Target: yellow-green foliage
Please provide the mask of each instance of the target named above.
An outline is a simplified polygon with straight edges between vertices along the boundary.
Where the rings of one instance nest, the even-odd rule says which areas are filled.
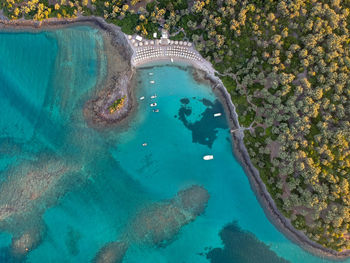
[[[56,0],[54,4],[48,6],[48,1],[44,0],[4,0],[4,2],[0,3],[0,8],[4,9],[5,13],[11,19],[16,19],[24,17],[40,21],[51,17],[62,18],[74,18],[80,15],[90,14],[95,13],[104,17],[107,18],[119,16],[120,12],[124,12],[128,9],[128,5],[123,2],[127,1],[119,0],[104,1],[100,0]]]
[[[350,249],[350,240],[346,237],[350,229],[350,146],[350,71],[350,41],[349,34],[350,0],[254,0],[250,1],[236,0],[213,1],[156,0],[139,9],[139,14],[133,14],[129,7],[139,1],[62,0],[53,6],[46,6],[43,0],[0,0],[0,6],[10,18],[15,19],[24,16],[39,20],[52,16],[61,17],[73,17],[80,14],[92,14],[101,16],[121,26],[124,31],[130,33],[139,32],[146,36],[160,25],[169,30],[174,38],[180,39],[185,36],[194,42],[196,47],[206,59],[210,60],[221,75],[236,104],[240,122],[244,127],[252,126],[252,132],[246,132],[245,142],[254,165],[259,169],[260,173],[276,203],[283,213],[291,218],[294,225],[306,233],[313,240],[334,250]],[[113,110],[118,109],[119,102],[113,106]]]
[[[349,232],[350,224],[350,197],[349,193],[350,159],[350,124],[349,31],[349,1],[330,1],[227,1],[196,1],[191,9],[195,16],[188,15],[181,19],[189,19],[184,27],[204,56],[212,61],[222,75],[234,82],[235,89],[230,91],[234,97],[241,96],[246,100],[245,107],[237,107],[243,126],[251,126],[255,132],[246,133],[246,143],[253,162],[260,171],[263,178],[280,209],[291,218],[296,227],[305,231],[311,239],[336,250],[350,248],[350,243],[345,234]]]
[[[122,107],[123,109],[124,103],[125,105],[126,96],[123,96],[123,97],[116,100],[115,100],[109,108],[110,113],[113,113],[119,111]]]

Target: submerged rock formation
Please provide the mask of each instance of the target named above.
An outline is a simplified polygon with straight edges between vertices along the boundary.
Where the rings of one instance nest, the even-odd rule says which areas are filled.
[[[227,225],[220,231],[220,236],[223,243],[223,247],[214,248],[210,248],[210,249],[206,256],[210,261],[212,263],[230,263],[241,262],[258,263],[262,262],[277,263],[289,263],[291,262],[280,257],[266,244],[262,242],[253,234],[240,228],[236,222],[232,223]]]
[[[126,117],[130,111],[132,107],[132,98],[129,87],[131,81],[132,75],[132,70],[127,70],[116,74],[111,78],[112,82],[107,86],[98,92],[96,96],[85,104],[84,111],[84,115],[86,119],[91,126],[101,128],[115,123]],[[125,101],[122,108],[115,112],[111,113],[109,109],[113,102],[125,96]]]
[[[202,187],[198,186],[193,186],[180,192],[173,198],[174,199],[151,205],[143,209],[138,213],[136,215],[133,221],[130,225],[127,234],[127,238],[131,241],[144,243],[151,246],[155,245],[158,246],[167,246],[179,232],[183,226],[196,219],[197,216],[204,212],[206,206],[209,199],[208,191]]]
[[[206,206],[210,196],[205,188],[198,186],[192,186],[190,188],[180,191],[173,199],[159,203],[153,204],[143,209],[138,213],[137,213],[129,227],[127,234],[127,238],[132,241],[144,243],[149,245],[164,246],[171,242],[181,229],[185,225],[194,220],[199,215],[204,212]]]
[[[183,226],[195,220],[197,216],[198,216],[204,212],[209,198],[209,194],[207,190],[200,186],[196,185],[181,191],[173,198],[169,200],[149,205],[136,214],[127,227],[121,238],[121,242],[116,242],[110,243],[103,247],[98,253],[94,261],[100,263],[117,263],[122,262],[124,255],[126,252],[129,244],[136,243],[140,243],[151,246],[165,246],[172,242]]]
[[[24,213],[35,205],[36,201],[42,198],[49,193],[51,189],[55,188],[64,175],[78,169],[65,162],[54,158],[48,157],[49,158],[44,158],[35,162],[23,163],[12,170],[9,173],[8,179],[0,186],[0,227],[2,222],[12,216],[22,213]]]
[[[128,248],[127,244],[123,242],[111,242],[102,248],[96,256],[93,262],[100,263],[121,263]]]
[[[66,176],[71,175],[79,170],[80,167],[53,157],[41,156],[35,161],[27,161],[7,171],[7,179],[0,185],[0,229],[8,232],[13,235],[12,246],[12,252],[15,257],[21,258],[38,245],[42,237],[44,225],[41,220],[41,216],[44,212],[46,208],[53,204],[65,191],[64,181]]]
[[[114,124],[127,116],[132,109],[133,101],[130,87],[134,71],[133,71],[130,63],[133,52],[130,47],[124,34],[115,26],[107,24],[103,21],[98,20],[99,25],[104,31],[104,47],[107,59],[107,74],[106,79],[97,90],[96,94],[85,104],[84,111],[84,116],[90,125],[97,128],[102,128]],[[112,112],[110,110],[110,106],[117,100],[125,97],[125,100],[122,107],[116,111]]]
[[[201,144],[207,146],[211,148],[216,139],[217,139],[218,129],[225,129],[227,126],[226,122],[226,118],[215,118],[214,115],[216,113],[220,113],[225,112],[219,100],[211,101],[206,99],[184,98],[180,100],[182,105],[179,110],[177,118],[184,124],[184,126],[192,132],[192,142]],[[207,108],[200,114],[201,117],[197,120],[193,121],[189,120],[195,115],[192,111],[191,102],[198,100]]]
[[[27,231],[20,236],[18,237],[14,237],[12,240],[12,244],[11,251],[13,256],[18,259],[21,259],[25,257],[27,253],[31,252],[30,251],[38,246],[42,239],[42,233],[41,229],[37,228],[32,228]]]
[[[11,248],[8,253],[21,260],[32,250],[38,246],[45,232],[45,225],[42,220],[42,216],[46,209],[56,204],[63,195],[85,180],[91,175],[89,163],[105,154],[110,155],[107,151],[102,139],[95,135],[95,131],[85,126],[85,120],[98,127],[109,125],[125,117],[131,108],[132,98],[129,87],[133,72],[130,63],[132,52],[124,35],[116,26],[108,24],[101,18],[88,18],[82,17],[75,20],[48,20],[41,23],[30,21],[22,21],[7,25],[0,22],[0,27],[13,29],[13,26],[25,28],[36,31],[37,26],[39,31],[48,28],[60,28],[70,25],[91,25],[100,29],[104,39],[104,50],[97,50],[98,55],[108,57],[107,78],[99,83],[95,94],[89,93],[91,100],[86,103],[83,117],[80,101],[73,105],[69,99],[70,92],[68,87],[64,90],[59,89],[59,93],[54,94],[58,97],[64,96],[60,106],[63,114],[70,118],[72,125],[53,121],[56,116],[42,114],[42,118],[37,128],[33,141],[42,136],[49,144],[33,152],[31,148],[24,157],[29,160],[18,163],[15,167],[11,167],[1,174],[0,189],[0,230],[9,233],[13,236]],[[15,145],[14,142],[1,140],[0,154],[14,155],[25,150],[27,146]],[[117,98],[126,96],[124,107],[115,114],[108,114],[108,108]],[[65,108],[69,104],[69,111]],[[45,128],[45,135],[41,134]],[[84,93],[82,100],[86,98]]]

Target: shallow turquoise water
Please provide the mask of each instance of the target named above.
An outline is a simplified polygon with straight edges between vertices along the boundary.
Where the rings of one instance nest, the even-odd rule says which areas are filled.
[[[4,113],[0,119],[0,179],[2,183],[26,176],[30,171],[26,163],[34,162],[44,169],[53,157],[59,160],[59,166],[67,172],[50,188],[46,188],[41,197],[30,201],[27,209],[20,218],[14,216],[8,224],[0,224],[0,262],[89,262],[106,243],[122,239],[136,213],[145,206],[173,198],[178,191],[195,184],[205,187],[210,192],[210,199],[204,214],[182,228],[170,243],[160,247],[137,242],[131,243],[123,262],[130,263],[143,262],[148,263],[255,262],[328,262],[307,253],[284,237],[267,219],[252,191],[247,178],[232,153],[230,136],[225,116],[214,118],[212,113],[223,112],[222,106],[207,85],[195,82],[192,77],[190,67],[158,66],[138,70],[136,97],[146,96],[145,100],[138,100],[137,110],[125,127],[102,133],[87,127],[82,115],[82,108],[99,79],[104,76],[106,60],[100,52],[103,40],[96,30],[88,27],[75,27],[68,29],[38,33],[0,33],[0,110]],[[41,238],[36,247],[24,258],[19,259],[10,249],[12,237],[33,229],[39,233]],[[207,154],[214,154],[214,160],[206,162],[201,158]],[[224,239],[219,233],[229,233],[238,239]],[[238,255],[225,255],[224,244]],[[14,184],[0,189],[10,192],[19,185]],[[152,112],[151,102],[156,102],[159,112]],[[19,225],[15,229],[10,226],[15,223]],[[156,93],[157,99],[149,98]],[[155,84],[150,84],[150,80],[155,80]]]

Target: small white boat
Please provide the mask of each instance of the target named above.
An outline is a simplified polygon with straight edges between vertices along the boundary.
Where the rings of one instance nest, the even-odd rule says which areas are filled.
[[[156,82],[153,80],[151,80],[150,83],[153,84]]]
[[[222,113],[216,113],[215,112],[214,117],[218,117],[222,115]]]
[[[172,57],[171,60],[172,64],[174,61]]]
[[[153,107],[157,106],[157,103],[154,103],[150,104],[151,107]]]
[[[151,72],[150,71],[149,75],[153,75],[155,73]]]
[[[139,100],[144,100],[146,98],[143,96],[139,98],[141,99]]]
[[[153,99],[157,98],[157,95],[155,94],[151,96],[151,99]]]
[[[205,160],[210,160],[214,159],[214,156],[212,155],[206,155],[202,158]]]
[[[155,109],[152,111],[158,113],[159,111],[159,109]]]
[[[142,145],[143,147],[147,146],[147,143],[143,143]]]

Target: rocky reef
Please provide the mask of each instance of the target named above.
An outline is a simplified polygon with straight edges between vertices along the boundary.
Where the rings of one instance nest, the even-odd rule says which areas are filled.
[[[232,223],[227,225],[220,231],[220,237],[223,243],[223,247],[214,248],[210,248],[210,249],[206,256],[210,261],[212,263],[228,263],[241,262],[258,263],[262,262],[277,263],[290,263],[290,262],[280,257],[266,244],[262,242],[253,234],[240,228],[237,222]]]
[[[96,92],[89,101],[86,102],[84,109],[84,116],[87,121],[92,127],[101,128],[112,125],[125,118],[129,113],[133,107],[133,103],[132,88],[131,88],[134,71],[130,63],[133,52],[130,47],[124,34],[118,28],[113,25],[107,24],[103,21],[97,20],[99,27],[103,29],[104,41],[104,49],[107,59],[107,77],[96,88]],[[122,98],[124,98],[122,107],[115,111],[111,112],[110,108],[113,103]]]
[[[26,161],[15,167],[7,171],[6,181],[0,185],[0,229],[12,233],[13,237],[12,244],[12,253],[15,257],[20,258],[24,257],[27,253],[38,245],[44,232],[44,224],[42,223],[41,216],[44,212],[46,208],[55,203],[60,196],[65,192],[64,187],[66,177],[80,170],[79,166],[57,158],[49,156],[40,156],[36,161]]]
[[[158,246],[165,246],[173,240],[179,232],[183,226],[194,220],[199,215],[204,212],[206,206],[210,196],[205,188],[198,186],[193,186],[181,191],[171,200],[153,204],[143,209],[138,213],[137,213],[127,231],[128,239],[134,242],[139,242],[147,244],[151,246],[155,245]]]
[[[132,108],[132,95],[129,87],[131,80],[133,74],[131,70],[127,70],[122,72],[117,73],[109,80],[111,83],[98,92],[96,96],[85,104],[84,111],[84,115],[89,124],[94,127],[101,128],[112,125],[126,117]],[[111,113],[109,109],[113,102],[121,98],[125,98],[125,102],[123,103],[123,107]]]
[[[161,202],[152,204],[140,210],[133,218],[125,230],[121,237],[121,242],[117,242],[109,243],[100,250],[95,258],[94,262],[103,263],[118,263],[122,262],[124,256],[130,244],[141,244],[151,246],[166,246],[174,240],[182,227],[195,220],[198,216],[204,212],[210,196],[207,190],[200,186],[195,185],[178,192],[174,198]]]
[[[102,248],[96,256],[93,262],[98,263],[121,263],[128,248],[127,244],[123,242],[111,242]]]
[[[15,237],[12,239],[12,243],[11,252],[14,257],[18,259],[21,259],[25,257],[25,255],[38,246],[42,239],[42,230],[39,228],[31,228],[33,229],[29,229],[19,237]]]
[[[0,190],[0,230],[12,234],[12,243],[8,251],[11,256],[19,260],[24,260],[27,254],[38,246],[45,235],[45,224],[42,220],[42,216],[46,210],[59,202],[61,197],[88,178],[91,170],[88,163],[104,155],[107,151],[102,139],[95,135],[96,131],[85,125],[86,121],[97,127],[103,127],[117,122],[126,116],[132,107],[132,95],[129,87],[133,72],[130,63],[132,52],[124,35],[116,26],[108,24],[101,18],[90,17],[86,18],[82,17],[74,20],[47,20],[39,24],[33,21],[0,22],[0,28],[4,30],[23,30],[33,32],[52,29],[81,24],[95,27],[101,30],[104,40],[104,50],[98,50],[100,56],[106,56],[107,60],[106,77],[99,81],[94,92],[89,93],[91,99],[86,102],[84,109],[77,107],[71,112],[72,127],[54,122],[43,113],[46,130],[49,125],[50,133],[45,138],[49,144],[33,153],[29,150],[25,156],[1,173]],[[30,148],[10,141],[0,140],[1,147],[0,153],[13,156]],[[113,114],[108,113],[108,107],[119,98],[126,96],[122,108]],[[41,130],[41,126],[37,124],[37,135]],[[33,137],[33,142],[38,143],[37,137]]]
[[[9,176],[7,180],[0,186],[0,227],[2,222],[13,216],[20,214],[32,209],[38,199],[43,199],[50,191],[50,189],[55,188],[64,175],[75,170],[79,169],[61,160],[51,157],[43,158],[35,162],[25,162],[8,172]]]

